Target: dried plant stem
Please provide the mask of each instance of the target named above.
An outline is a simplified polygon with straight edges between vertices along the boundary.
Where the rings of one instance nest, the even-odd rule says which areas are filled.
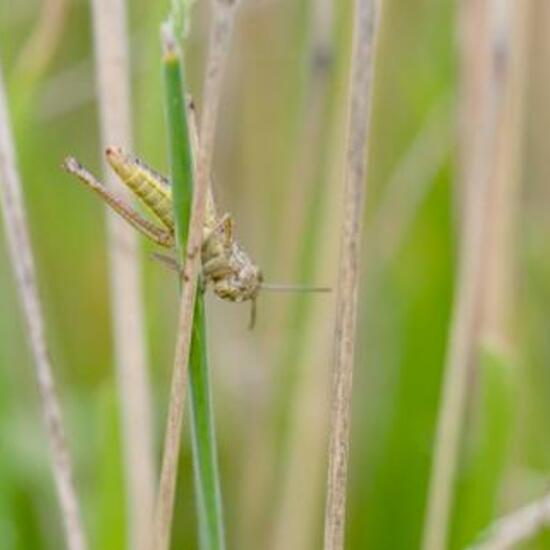
[[[138,550],[148,548],[152,537],[152,520],[155,489],[151,402],[147,365],[143,307],[141,299],[142,291],[138,244],[136,232],[109,210],[107,214],[109,244],[111,296],[115,353],[118,376],[118,388],[122,420],[124,468],[126,479],[126,497],[128,510],[129,546]],[[114,144],[131,149],[131,118],[130,75],[125,0],[93,0],[95,46],[102,142],[103,149]],[[118,186],[114,177],[106,168],[106,179],[111,188]],[[130,202],[129,192],[119,185],[116,190]]]
[[[510,550],[533,537],[543,530],[550,527],[550,494],[541,499],[530,504],[498,520],[485,531],[484,541],[472,547],[471,550]]]
[[[184,268],[182,297],[180,303],[180,312],[178,326],[178,333],[171,386],[169,407],[161,472],[155,517],[155,550],[165,550],[169,549],[173,511],[173,507],[175,494],[183,415],[188,376],[188,365],[194,314],[198,272],[200,265],[200,256],[196,248],[187,248],[187,257]],[[192,237],[197,244],[197,234],[202,237],[202,221],[199,216],[204,217],[204,207],[201,214],[199,203],[194,198],[190,230],[190,242]],[[196,184],[194,197],[206,194],[204,189],[201,193],[200,186]],[[197,203],[199,215],[195,214]]]
[[[517,207],[520,202],[520,186],[522,158],[521,151],[524,132],[524,98],[526,83],[527,50],[530,19],[531,2],[515,2],[508,10],[507,16],[509,20],[510,65],[503,91],[503,110],[499,123],[494,161],[494,167],[490,187],[489,210],[485,213],[488,219],[489,233],[488,256],[484,272],[482,326],[481,330],[483,341],[506,352],[513,346],[511,326],[513,305],[515,293],[515,240],[517,221]]]
[[[528,123],[533,125],[532,136],[529,148],[533,151],[528,153],[528,163],[534,178],[530,184],[533,188],[532,199],[527,202],[529,218],[540,220],[535,227],[540,228],[538,232],[544,243],[550,231],[550,218],[547,214],[547,209],[550,202],[550,188],[548,184],[550,173],[550,162],[548,132],[550,111],[547,107],[550,90],[550,2],[529,2],[529,6],[532,11],[532,33],[530,37],[528,50],[530,79],[529,84],[528,100],[530,106],[529,111],[536,114],[536,119]]]
[[[196,162],[195,184],[186,252],[182,274],[183,282],[175,357],[162,465],[155,520],[155,550],[166,550],[169,546],[177,472],[184,404],[196,297],[197,281],[200,265],[200,252],[202,240],[205,211],[211,173],[217,118],[221,95],[223,74],[229,52],[234,18],[235,1],[221,0],[213,0],[214,9],[209,51],[204,86],[203,110],[199,140],[199,153]],[[165,56],[176,55],[170,39],[165,36]],[[223,548],[224,543],[223,538],[210,541],[208,548]]]
[[[35,270],[20,181],[16,165],[15,151],[11,134],[3,78],[0,70],[0,196],[6,236],[10,255],[10,260],[14,271],[19,298],[21,302],[35,364],[38,387],[41,399],[42,411],[53,460],[53,471],[56,488],[64,523],[67,546],[70,550],[85,550],[86,546],[81,520],[80,509],[74,485],[72,460],[67,446],[60,405],[56,393],[48,347],[45,338],[45,330],[41,305],[38,293]]]
[[[464,118],[475,124],[463,125],[461,137],[463,152],[461,172],[464,206],[461,226],[462,232],[459,255],[459,268],[446,362],[442,395],[435,443],[434,458],[428,496],[428,503],[422,546],[425,550],[442,550],[446,547],[454,493],[455,476],[466,409],[467,385],[475,369],[477,347],[480,342],[481,298],[487,283],[485,273],[489,242],[490,226],[495,221],[487,216],[490,197],[490,182],[493,177],[497,130],[502,113],[504,84],[508,74],[509,38],[504,15],[505,3],[474,2],[464,6],[466,10],[475,9],[465,17],[466,27],[463,66],[464,76],[462,104]],[[481,21],[485,22],[481,33],[476,26],[476,32],[467,25],[477,25]],[[486,67],[484,71],[479,70],[480,66]]]
[[[348,126],[344,205],[344,217],[341,240],[335,333],[334,340],[335,349],[332,397],[331,428],[325,521],[324,550],[338,550],[343,548],[345,527],[347,468],[348,463],[355,333],[356,329],[360,255],[366,164],[366,146],[369,125],[374,51],[377,16],[377,0],[355,0],[354,37],[349,101],[350,105]]]

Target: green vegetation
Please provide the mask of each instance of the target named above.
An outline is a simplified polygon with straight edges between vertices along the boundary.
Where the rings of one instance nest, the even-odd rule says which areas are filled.
[[[200,529],[201,548],[216,550],[225,548],[222,508],[216,451],[215,433],[208,361],[205,311],[203,295],[198,294],[196,302],[191,342],[189,373],[189,388],[191,435],[198,518]],[[173,55],[165,56],[164,61],[166,104],[166,116],[169,140],[170,163],[179,257],[181,262],[185,260],[193,187],[193,173],[192,158],[185,104],[184,66],[180,57],[173,51]]]
[[[334,296],[266,294],[259,297],[257,327],[248,332],[249,305],[229,304],[207,294],[197,300],[192,345],[188,408],[185,415],[172,537],[173,549],[220,548],[247,550],[272,547],[306,550],[321,548],[325,484]],[[34,2],[0,3],[0,59],[6,81],[48,332],[90,548],[121,550],[127,538],[123,465],[110,322],[103,205],[60,170],[63,157],[73,153],[95,173],[101,174],[90,14],[88,3],[72,1],[49,63],[24,79],[17,60],[38,16]],[[317,91],[317,76],[311,66],[312,22],[317,0],[281,0],[277,2],[242,2],[225,80],[214,166],[215,193],[221,212],[232,212],[238,237],[264,271],[266,281],[334,285],[338,253],[352,0],[333,1],[331,61],[314,135],[308,134],[308,111]],[[454,148],[432,171],[426,190],[396,251],[387,258],[383,233],[374,247],[365,234],[356,361],[348,500],[347,549],[410,550],[420,547],[460,241],[456,185],[460,159]],[[493,519],[545,493],[550,469],[550,351],[549,338],[550,284],[547,157],[545,117],[529,110],[525,120],[527,128],[515,243],[515,277],[510,340],[501,347],[488,342],[479,351],[480,369],[471,387],[450,531],[452,550],[468,546]],[[366,233],[384,199],[387,186],[443,97],[458,97],[457,2],[434,0],[383,0],[368,167]],[[63,547],[63,535],[27,344],[21,322],[3,235],[0,227],[0,545],[5,550],[57,550]],[[193,93],[200,113],[209,18],[208,2],[197,1],[185,47],[185,75],[179,63],[163,68],[159,32],[170,2],[129,2],[135,153],[173,178],[180,244],[185,242],[192,180],[181,88]],[[141,239],[157,458],[161,456],[174,346],[179,290],[175,274],[151,258],[152,246]],[[540,98],[543,61],[531,55],[532,74],[526,99],[541,110],[548,108]],[[440,138],[455,147],[456,124],[444,122]],[[546,533],[524,547],[533,550],[549,548]],[[533,41],[546,36],[541,22],[533,28]],[[444,121],[456,119],[454,98]]]

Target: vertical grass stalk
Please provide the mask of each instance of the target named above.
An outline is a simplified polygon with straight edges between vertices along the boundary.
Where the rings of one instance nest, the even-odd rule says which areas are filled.
[[[529,2],[518,2],[509,7],[502,8],[502,18],[506,18],[506,31],[503,35],[505,41],[502,46],[509,50],[509,68],[503,81],[503,104],[498,131],[495,154],[493,160],[494,170],[490,187],[490,207],[486,214],[489,219],[489,242],[488,247],[489,257],[486,262],[485,277],[487,281],[484,294],[482,336],[484,343],[498,347],[500,352],[509,352],[513,345],[511,328],[515,291],[515,239],[518,219],[518,206],[521,202],[520,197],[520,185],[522,170],[522,147],[525,130],[524,115],[527,72],[529,26],[531,5]]]
[[[147,365],[141,278],[137,235],[134,230],[109,210],[107,214],[110,269],[110,280],[114,344],[118,378],[118,388],[122,421],[123,450],[128,518],[129,547],[144,550],[149,546],[152,534],[152,517],[155,492],[151,402]],[[98,88],[102,150],[113,144],[131,148],[131,118],[130,75],[125,0],[94,0],[92,4],[94,20],[94,35]],[[127,201],[131,200],[130,193],[117,184],[114,177],[104,164],[106,179],[111,188],[115,187]]]
[[[20,180],[16,164],[15,149],[12,138],[3,78],[0,69],[0,200],[9,252],[31,348],[34,358],[37,381],[46,433],[52,455],[52,467],[55,484],[65,530],[66,543],[69,550],[85,550],[86,544],[82,525],[80,508],[73,480],[73,462],[68,449],[59,401],[55,387],[49,350],[45,338],[45,329],[41,304],[38,292],[35,269]]]
[[[324,550],[340,550],[344,545],[347,480],[354,352],[356,329],[360,267],[361,235],[365,189],[366,149],[369,125],[377,16],[377,0],[356,0],[354,14],[354,33],[349,100],[346,171],[345,176],[344,209],[338,280],[338,290],[334,342],[335,351],[332,396],[331,425],[324,540]]]
[[[204,88],[203,112],[198,154],[195,160],[195,187],[192,194],[192,206],[189,213],[192,176],[189,133],[186,125],[181,55],[175,42],[171,22],[164,27],[164,60],[173,184],[175,214],[179,252],[183,263],[183,287],[180,308],[180,315],[167,427],[156,515],[156,549],[168,549],[173,510],[183,411],[184,394],[187,380],[187,366],[189,361],[192,435],[201,547],[207,549],[224,549],[225,544],[210,389],[206,355],[204,308],[201,295],[195,301],[206,200],[210,177],[218,110],[221,97],[221,83],[230,45],[236,1],[213,1],[213,19]],[[188,223],[188,233],[184,228]]]
[[[487,284],[485,274],[490,242],[490,227],[496,220],[487,215],[490,205],[490,183],[493,176],[497,132],[502,114],[504,92],[509,66],[509,48],[505,1],[493,2],[480,2],[464,5],[463,82],[462,105],[464,121],[460,138],[462,147],[461,190],[464,195],[457,280],[437,429],[422,546],[425,550],[441,550],[447,547],[449,526],[455,495],[455,481],[465,419],[468,384],[477,368],[482,325],[481,320],[482,311],[481,302]],[[483,21],[483,33],[478,28],[479,21]]]
[[[180,52],[170,23],[166,23],[162,30],[163,48],[163,67],[165,83],[166,107],[169,152],[178,256],[181,262],[185,263],[193,195],[193,168],[191,159],[190,144],[184,100],[183,71]],[[206,336],[203,325],[199,333],[184,326],[187,323],[194,322],[194,329],[198,320],[193,318],[193,302],[190,307],[183,301],[190,299],[182,295],[180,306],[180,315],[170,394],[168,415],[158,492],[155,513],[155,550],[169,549],[170,543],[181,436],[185,398],[187,392],[189,348],[193,346],[192,337],[205,341]],[[183,280],[183,288],[192,288],[194,295],[196,282]]]
[[[530,3],[519,2],[504,8],[499,16],[507,21],[501,33],[501,44],[509,50],[509,67],[502,81],[503,103],[495,139],[495,151],[491,162],[493,167],[488,193],[488,207],[484,214],[487,220],[488,232],[487,257],[484,262],[481,305],[480,348],[475,356],[478,363],[474,395],[468,413],[469,423],[472,427],[464,439],[464,447],[453,517],[450,543],[451,547],[464,548],[494,516],[499,504],[503,481],[508,463],[517,403],[516,356],[517,336],[513,332],[516,295],[515,279],[517,266],[516,249],[517,219],[520,190],[524,120],[524,90],[526,83],[526,68]]]

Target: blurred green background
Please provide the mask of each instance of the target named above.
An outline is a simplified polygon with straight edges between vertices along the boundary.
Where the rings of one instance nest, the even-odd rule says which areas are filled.
[[[407,550],[419,547],[453,291],[457,246],[456,179],[457,5],[447,0],[383,0],[369,157],[359,336],[356,363],[347,542],[349,549]],[[124,549],[127,535],[119,414],[111,335],[103,205],[59,169],[64,155],[75,154],[97,174],[101,170],[90,6],[83,0],[61,1],[63,17],[44,71],[37,71],[24,48],[43,7],[39,1],[0,2],[0,58],[4,71],[54,364],[72,451],[76,458],[76,479],[92,549]],[[214,172],[218,202],[236,218],[238,235],[270,281],[334,285],[337,261],[352,1],[334,2],[327,16],[333,39],[327,62],[312,63],[311,46],[318,37],[319,12],[331,4],[317,0],[264,0],[245,2],[239,12],[222,106]],[[334,296],[265,295],[260,298],[258,327],[247,332],[248,308],[207,298],[209,341],[223,497],[229,548],[317,549],[321,545]],[[506,346],[482,350],[480,374],[472,388],[450,547],[463,548],[498,515],[544,493],[549,488],[550,446],[550,243],[547,123],[548,54],[543,43],[550,24],[536,17],[546,0],[533,1],[521,185],[515,241],[516,258],[511,339]],[[31,364],[3,237],[0,244],[0,549],[59,549],[64,543]],[[161,171],[167,171],[159,31],[169,3],[129,0],[135,152]],[[150,258],[151,246],[142,243],[148,342],[158,458],[165,419],[178,289],[174,275]],[[192,549],[197,546],[189,436],[185,431],[172,548]],[[198,1],[186,53],[190,89],[199,102],[208,25],[208,2]],[[527,548],[550,548],[550,538],[541,536]]]

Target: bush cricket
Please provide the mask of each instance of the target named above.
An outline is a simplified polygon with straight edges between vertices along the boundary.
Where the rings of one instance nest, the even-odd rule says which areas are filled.
[[[139,159],[125,152],[120,147],[109,147],[106,151],[107,161],[124,185],[129,188],[152,215],[157,223],[151,222],[100,182],[73,157],[67,157],[62,165],[64,169],[75,176],[89,188],[98,194],[112,209],[152,242],[162,247],[172,249],[175,244],[175,225],[173,215],[171,188],[169,180],[152,169]],[[277,291],[300,291],[329,292],[330,288],[272,284],[264,283],[261,270],[254,263],[235,237],[233,220],[229,214],[219,215],[214,200],[211,184],[207,199],[201,255],[203,286],[211,286],[217,297],[234,302],[251,301],[251,312],[250,327],[254,326],[256,314],[256,300],[260,290]],[[188,108],[189,131],[193,157],[197,156],[198,136],[193,104],[189,99]],[[179,270],[178,262],[170,256],[155,254],[158,259]]]

